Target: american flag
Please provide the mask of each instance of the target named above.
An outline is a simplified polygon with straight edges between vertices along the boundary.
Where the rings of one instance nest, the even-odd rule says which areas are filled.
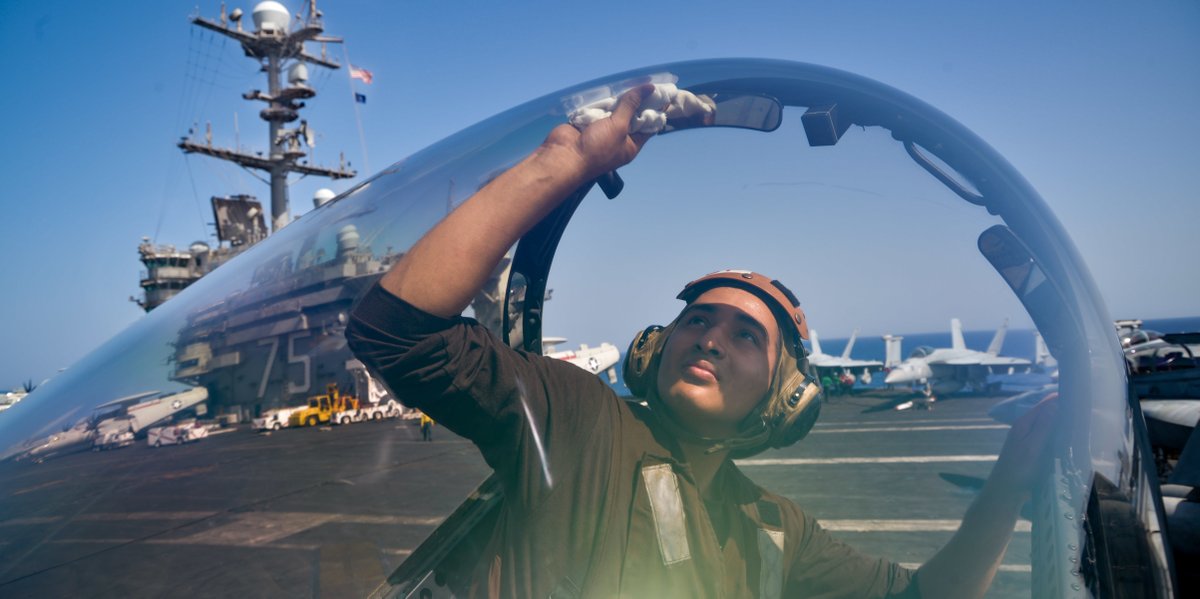
[[[373,74],[369,71],[350,64],[349,71],[350,77],[359,79],[365,83],[370,84],[373,78]]]

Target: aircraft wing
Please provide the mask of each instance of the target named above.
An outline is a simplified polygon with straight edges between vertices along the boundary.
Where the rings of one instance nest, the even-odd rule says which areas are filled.
[[[95,407],[95,410],[100,410],[106,408],[134,404],[146,398],[159,393],[159,391],[155,390],[138,393],[110,401],[99,405]]]
[[[1030,365],[1031,361],[1024,359],[1000,356],[996,356],[986,355],[987,356],[959,358],[945,361],[943,364],[954,366],[1007,366]]]
[[[861,360],[845,358],[834,358],[815,363],[813,365],[822,368],[854,368],[883,369],[883,363],[879,361],[869,360]]]

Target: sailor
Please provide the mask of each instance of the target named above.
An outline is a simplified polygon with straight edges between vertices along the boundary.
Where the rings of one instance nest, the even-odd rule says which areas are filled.
[[[749,271],[725,271],[702,277],[683,287],[684,310],[666,327],[650,327],[635,337],[625,363],[627,383],[647,400],[648,408],[621,400],[598,377],[565,362],[511,349],[474,320],[459,316],[507,250],[576,188],[633,160],[649,137],[629,130],[629,123],[651,89],[647,85],[622,95],[610,116],[578,129],[565,125],[554,129],[536,151],[478,191],[417,242],[354,308],[347,333],[354,354],[385,380],[393,392],[476,445],[502,482],[505,500],[499,517],[456,590],[471,597],[982,597],[1000,563],[1051,428],[1053,404],[1042,404],[1015,425],[987,484],[947,546],[915,572],[888,561],[866,556],[834,539],[795,503],[756,486],[731,460],[796,442],[812,425],[820,408],[819,387],[810,373],[801,339],[807,336],[807,322],[793,294],[773,279]]]
[[[423,441],[430,442],[433,440],[432,435],[432,429],[435,421],[425,413],[421,412],[419,423]]]

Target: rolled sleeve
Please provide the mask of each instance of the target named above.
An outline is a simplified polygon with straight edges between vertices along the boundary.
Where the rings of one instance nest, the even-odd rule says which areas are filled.
[[[432,315],[395,296],[377,284],[368,291],[352,311],[347,330],[348,344],[358,359],[377,375],[405,405],[419,408],[448,429],[474,442],[494,469],[526,468],[542,464],[551,450],[561,454],[575,444],[554,441],[586,431],[596,407],[575,400],[604,384],[595,376],[568,363],[510,348],[474,319],[460,317],[448,319]]]

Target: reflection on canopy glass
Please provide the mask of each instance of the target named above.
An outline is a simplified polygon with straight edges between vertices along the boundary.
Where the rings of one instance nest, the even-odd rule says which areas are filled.
[[[1033,327],[1058,361],[1061,429],[1051,465],[1019,521],[989,597],[1103,595],[1111,562],[1096,552],[1097,531],[1111,521],[1135,522],[1143,575],[1160,590],[1167,581],[1156,501],[1129,420],[1124,363],[1106,311],[1071,241],[1037,194],[998,154],[956,122],[912,97],[854,75],[804,64],[754,60],[715,60],[659,66],[591,81],[513,108],[406,158],[281,230],[194,284],[0,416],[0,525],[0,596],[58,596],[74,594],[363,595],[382,583],[409,556],[419,557],[380,591],[385,594],[438,585],[420,576],[438,559],[420,545],[489,472],[473,447],[435,428],[435,443],[422,443],[416,422],[400,418],[392,398],[351,354],[344,335],[351,307],[424,233],[472,194],[532,151],[585,94],[604,87],[614,94],[642,80],[668,80],[716,105],[716,118],[672,121],[621,174],[625,187],[614,200],[588,189],[554,222],[532,232],[500,263],[467,312],[515,347],[541,352],[545,335],[568,335],[573,343],[627,345],[634,331],[673,320],[681,305],[672,299],[685,282],[719,268],[750,268],[787,282],[827,344],[863,328],[852,357],[885,361],[882,333],[946,330],[951,317],[968,323],[967,347],[982,351],[1003,319],[1013,322],[1001,354],[1033,359]],[[991,407],[1019,390],[1019,372],[994,368],[972,374],[989,384],[937,397],[934,411],[892,409],[922,395],[922,384],[887,389],[877,367],[831,369],[821,419],[808,439],[791,448],[769,451],[740,465],[753,481],[796,502],[843,543],[907,566],[921,564],[949,539],[1000,451],[1008,426],[987,416]],[[912,356],[927,357],[935,347],[917,347]]]

